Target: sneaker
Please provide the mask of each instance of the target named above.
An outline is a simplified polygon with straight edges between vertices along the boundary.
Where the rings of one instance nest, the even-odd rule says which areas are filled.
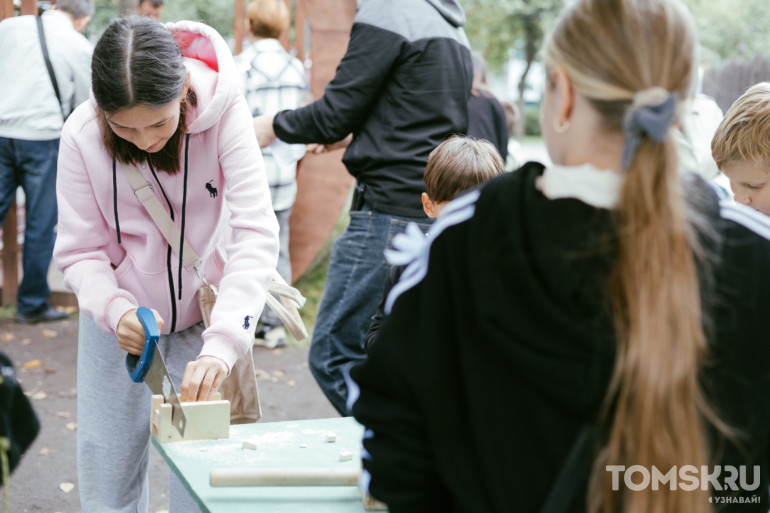
[[[63,320],[69,317],[71,315],[64,311],[59,310],[50,305],[48,305],[44,310],[27,314],[16,312],[13,319],[18,323],[31,324],[43,322],[50,322]]]
[[[272,328],[263,326],[261,330],[258,330],[255,334],[255,338],[254,345],[264,347],[271,349],[285,347],[287,344],[286,334],[284,328],[280,326],[274,327]]]

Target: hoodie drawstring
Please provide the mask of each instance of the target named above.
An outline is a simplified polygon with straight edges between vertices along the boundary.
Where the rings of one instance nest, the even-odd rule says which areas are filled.
[[[189,139],[191,134],[187,133],[185,139],[184,173],[183,190],[183,194],[180,236],[179,251],[178,289],[178,297],[180,301],[182,298],[182,280],[183,260],[183,256],[185,236],[186,197],[187,193],[188,163]]]
[[[113,157],[113,190],[114,212],[115,222],[117,234],[117,240],[118,244],[121,244],[121,238],[119,222],[118,213],[117,189],[116,166],[116,161]]]
[[[182,281],[183,259],[185,228],[186,204],[188,169],[189,141],[190,135],[188,132],[185,138],[184,172],[183,195],[179,257],[178,286],[178,299],[182,300]],[[121,244],[121,238],[118,213],[117,190],[117,172],[116,161],[113,157],[113,190],[114,212],[118,243]],[[148,164],[153,175],[157,182],[157,178],[154,168],[148,159]],[[165,198],[165,191],[161,187],[161,190]],[[173,211],[171,215],[173,220]],[[166,198],[168,204],[168,198]]]

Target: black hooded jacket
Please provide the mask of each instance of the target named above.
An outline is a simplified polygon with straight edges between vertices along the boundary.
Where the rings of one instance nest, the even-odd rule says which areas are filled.
[[[517,171],[499,177],[448,205],[432,231],[430,251],[404,271],[396,287],[401,290],[366,360],[351,369],[353,414],[366,428],[363,457],[364,481],[373,496],[389,504],[391,513],[435,511],[536,513],[540,510],[580,430],[595,423],[614,364],[615,337],[607,284],[617,249],[611,212],[572,198],[548,199],[534,186],[543,166],[531,163]],[[750,485],[754,479],[753,465],[761,467],[761,477],[752,491],[714,490],[720,511],[767,511],[770,470],[770,353],[767,319],[770,296],[770,219],[739,205],[719,205],[713,191],[701,181],[696,184],[718,237],[703,240],[714,261],[712,282],[701,277],[703,301],[712,324],[707,331],[710,358],[702,373],[702,383],[714,407],[739,435],[744,452],[724,440],[711,446],[720,465],[747,466]],[[587,480],[592,458],[585,458],[573,476],[578,491],[566,511],[585,511]],[[757,500],[748,504],[718,503],[732,497]]]
[[[322,98],[302,108],[277,113],[273,127],[278,137],[288,143],[332,143],[343,139],[351,132],[355,137],[343,156],[343,162],[349,171],[365,189],[365,202],[376,210],[389,214],[411,217],[424,217],[419,194],[424,191],[423,176],[429,153],[449,135],[466,132],[468,125],[467,103],[471,88],[472,66],[468,42],[462,27],[465,20],[464,12],[454,0],[363,0],[355,18],[347,51]]]

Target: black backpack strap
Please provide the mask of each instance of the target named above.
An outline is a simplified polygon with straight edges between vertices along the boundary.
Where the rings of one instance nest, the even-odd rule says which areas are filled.
[[[64,108],[62,102],[58,85],[51,62],[49,56],[44,31],[42,20],[40,16],[35,16],[36,19],[38,32],[43,55],[48,73],[53,86],[54,91],[60,106],[63,118],[66,120],[66,116],[64,112]]]
[[[566,513],[573,502],[580,486],[585,484],[586,471],[589,470],[593,457],[594,428],[586,423],[581,429],[576,438],[546,499],[545,503],[539,513]]]

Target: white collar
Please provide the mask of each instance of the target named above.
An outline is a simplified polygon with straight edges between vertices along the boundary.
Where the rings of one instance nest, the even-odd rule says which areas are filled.
[[[560,166],[552,165],[546,168],[543,173],[536,181],[536,186],[548,199],[574,198],[597,208],[612,209],[617,205],[623,180],[623,176],[615,171],[599,169],[591,164],[585,164],[578,166]]]
[[[264,38],[260,39],[257,39],[251,43],[255,48],[261,51],[274,51],[279,49],[282,50],[284,49],[282,45],[279,40],[272,38]]]

